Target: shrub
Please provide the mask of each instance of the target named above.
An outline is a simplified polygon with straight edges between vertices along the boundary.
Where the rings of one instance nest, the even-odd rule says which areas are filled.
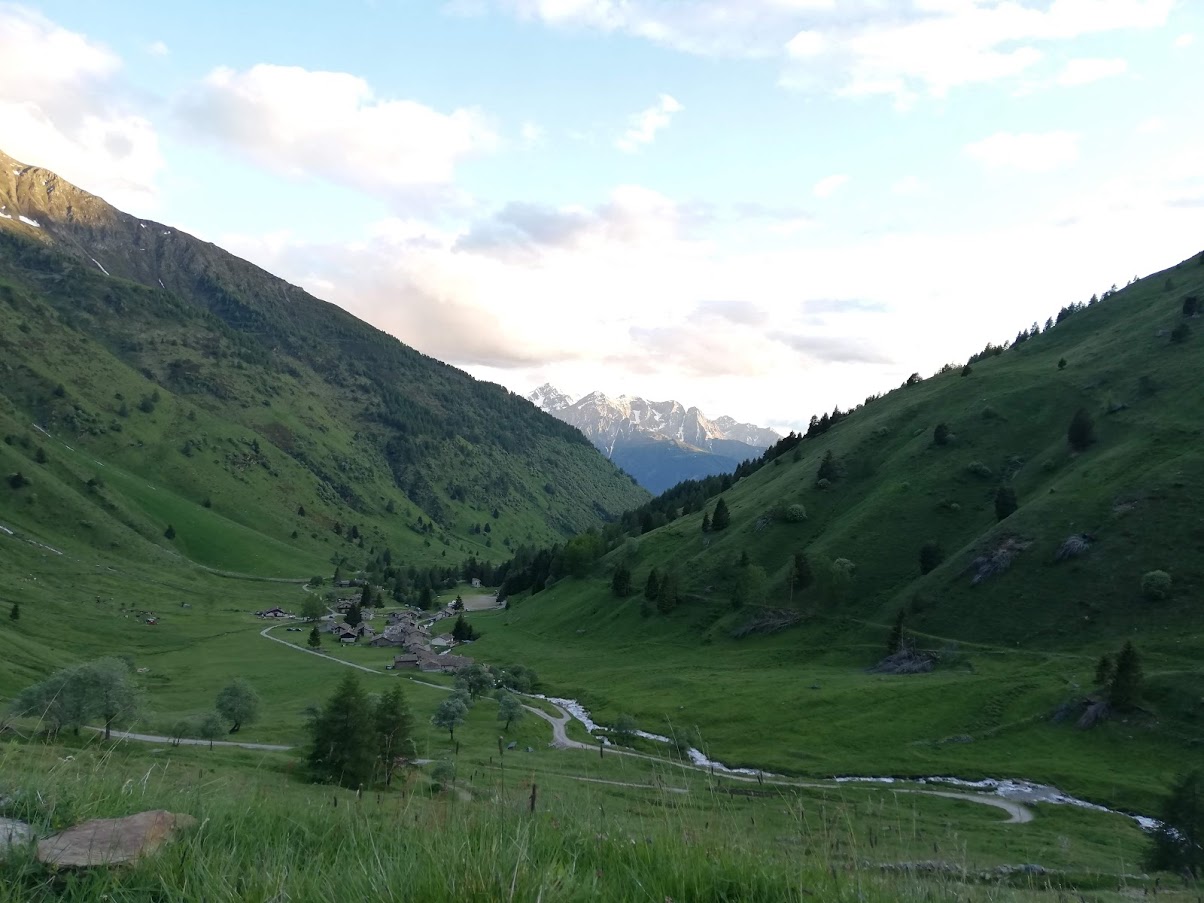
[[[947,424],[942,422],[935,427],[933,436],[935,445],[943,446],[948,443],[950,436],[950,430]]]
[[[971,375],[973,371],[971,364],[966,364],[961,371],[961,376],[964,377]]]
[[[1171,341],[1177,344],[1186,341],[1190,334],[1190,329],[1187,323],[1180,323],[1174,327],[1170,334]]]
[[[830,488],[832,484],[830,480],[826,478],[821,478],[817,480],[815,485],[817,489],[826,490]]]
[[[1197,295],[1188,295],[1183,298],[1182,305],[1182,315],[1186,317],[1195,316],[1199,311],[1200,307]]]
[[[994,476],[992,470],[980,461],[974,461],[967,465],[967,472],[976,477],[984,479],[990,479]]]
[[[1170,594],[1172,586],[1172,579],[1170,574],[1162,570],[1153,570],[1144,574],[1141,579],[1141,589],[1144,596],[1150,601],[1158,601],[1166,599]]]
[[[1095,441],[1093,420],[1085,408],[1080,408],[1075,413],[1068,428],[1068,440],[1071,447],[1076,451],[1084,451]]]
[[[986,420],[992,420],[1001,419],[999,412],[992,406],[989,405],[984,407],[981,413],[982,418]]]
[[[8,478],[8,483],[12,489],[17,490],[29,485],[30,481],[20,472],[12,473]]]
[[[807,513],[804,505],[796,503],[788,505],[782,501],[775,505],[771,511],[772,516],[776,519],[788,523],[798,523],[807,520]]]
[[[1067,361],[1064,357],[1060,358],[1057,365],[1059,370],[1064,370],[1067,365]]]

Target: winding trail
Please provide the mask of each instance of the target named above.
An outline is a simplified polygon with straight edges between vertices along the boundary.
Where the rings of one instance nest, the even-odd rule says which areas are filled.
[[[1024,824],[1035,820],[1033,811],[1021,803],[982,793],[934,790],[915,787],[892,786],[892,792],[940,797],[965,801],[1000,809],[1010,816],[1003,824]],[[558,716],[552,715],[540,708],[524,704],[522,708],[551,724],[553,739],[551,744],[552,748],[594,751],[598,746],[574,740],[567,736],[567,727],[573,716],[559,704],[546,699],[541,700],[557,710]],[[841,785],[834,782],[814,782],[762,777],[725,772],[720,776],[734,781],[811,789],[830,790]],[[270,630],[281,625],[273,624],[260,631],[261,636],[299,651],[383,677],[381,671],[305,649],[270,634]],[[654,789],[680,793],[688,792],[688,788],[672,788],[612,781],[593,778],[565,776],[579,781],[643,789]],[[657,756],[611,746],[605,749],[609,753],[664,764],[666,760]],[[452,692],[452,688],[410,676],[412,682],[446,692]],[[681,763],[679,767],[715,776],[713,770],[705,766]]]
[[[142,742],[163,743],[172,745],[230,747],[264,751],[290,751],[292,746],[230,741],[212,741],[189,738],[175,738],[115,730],[111,730],[111,739],[133,740]],[[104,729],[96,727],[87,727],[87,729],[102,734]]]

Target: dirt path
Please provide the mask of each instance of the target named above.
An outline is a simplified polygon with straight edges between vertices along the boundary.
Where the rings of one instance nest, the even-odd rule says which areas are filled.
[[[188,738],[171,738],[163,736],[113,730],[110,735],[114,739],[132,740],[143,742],[162,743],[173,745],[198,746],[231,747],[265,751],[290,751],[292,746],[230,741],[212,741]],[[86,729],[99,733],[103,732],[103,728],[90,727]]]

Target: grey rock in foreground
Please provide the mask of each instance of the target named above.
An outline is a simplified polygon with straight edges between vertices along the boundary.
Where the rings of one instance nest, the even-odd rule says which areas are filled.
[[[85,867],[131,863],[143,856],[152,853],[169,840],[179,831],[195,825],[196,819],[189,815],[172,813],[162,810],[154,810],[122,818],[91,820],[40,841],[37,850],[37,859],[44,864],[62,867]]]
[[[4,857],[13,848],[23,846],[31,841],[34,835],[31,826],[19,820],[0,818],[0,858]]]

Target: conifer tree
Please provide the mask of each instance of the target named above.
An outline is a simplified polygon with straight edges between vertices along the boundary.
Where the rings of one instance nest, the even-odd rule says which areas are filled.
[[[828,450],[821,461],[820,467],[817,472],[816,482],[824,481],[833,482],[839,477],[839,466],[831,450]]]
[[[1115,670],[1110,687],[1109,700],[1113,708],[1120,710],[1131,709],[1136,705],[1140,695],[1143,678],[1142,668],[1139,655],[1131,642],[1127,642],[1117,657]]]
[[[378,699],[373,714],[377,746],[377,755],[384,773],[386,786],[390,785],[398,760],[414,750],[412,739],[413,718],[401,687],[395,683],[392,688]]]
[[[806,554],[802,550],[794,553],[790,574],[790,583],[791,601],[795,590],[803,590],[812,584],[814,577]]]
[[[310,725],[311,741],[309,764],[315,778],[354,788],[370,783],[376,757],[376,737],[372,710],[355,674],[347,673],[332,696]]]
[[[651,602],[656,602],[660,594],[661,580],[660,575],[657,569],[653,568],[648,577],[645,585],[644,594],[645,599]]]
[[[730,513],[724,499],[721,496],[717,501],[711,521],[711,529],[714,531],[721,531],[730,525]]]
[[[657,600],[657,608],[660,613],[667,614],[673,611],[678,602],[679,589],[676,575],[669,573],[664,576],[660,584]]]
[[[904,635],[905,610],[901,607],[897,614],[887,645],[887,654],[892,655],[902,650],[904,646]]]
[[[14,602],[11,607],[9,616],[11,620],[15,621],[19,620],[20,616],[19,602]]]
[[[1168,794],[1161,813],[1161,822],[1154,830],[1146,857],[1146,866],[1153,870],[1165,870],[1189,874],[1194,878],[1204,877],[1204,770],[1197,769],[1178,779]]]
[[[703,533],[707,533],[711,531],[712,527],[711,518],[709,512],[704,512],[701,529]]]
[[[620,563],[615,569],[612,579],[611,588],[614,595],[620,598],[624,598],[632,593],[632,577],[630,569]]]
[[[1009,516],[1016,511],[1018,504],[1015,492],[1013,488],[1009,486],[1000,486],[996,491],[994,502],[997,519],[1001,521]]]
[[[358,602],[351,605],[344,618],[345,623],[351,627],[355,627],[362,623],[362,614],[360,606]]]
[[[321,648],[321,639],[317,624],[315,623],[312,628],[307,641],[308,646],[313,649]]]
[[[1068,428],[1068,441],[1072,449],[1076,451],[1085,451],[1094,441],[1094,422],[1087,410],[1080,407],[1075,413]]]
[[[1115,673],[1115,664],[1113,658],[1109,655],[1105,654],[1100,657],[1097,663],[1094,681],[1095,686],[1103,688],[1109,688]]]

